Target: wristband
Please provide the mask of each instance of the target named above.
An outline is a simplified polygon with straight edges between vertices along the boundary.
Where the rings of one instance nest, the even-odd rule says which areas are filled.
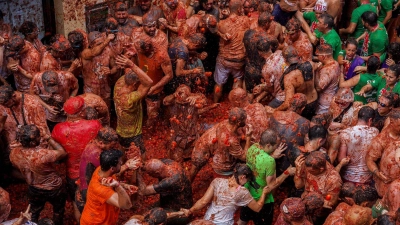
[[[285,175],[289,175],[290,174],[288,170],[285,170],[284,173]]]

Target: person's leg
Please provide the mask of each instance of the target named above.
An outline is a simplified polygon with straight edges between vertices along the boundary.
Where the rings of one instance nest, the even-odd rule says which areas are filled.
[[[231,73],[234,79],[234,81],[232,89],[240,87],[240,89],[243,85],[244,69],[245,68],[243,68],[238,70],[236,69],[230,69],[230,73]]]
[[[240,212],[240,216],[238,221],[238,225],[246,225],[249,221],[253,220],[254,216],[255,216],[255,212],[248,207],[246,206],[245,206],[241,208]]]
[[[29,186],[28,189],[28,200],[30,205],[31,205],[30,209],[30,213],[32,213],[31,219],[32,221],[37,223],[40,216],[40,212],[42,211],[45,205],[47,198],[46,194],[42,194],[45,192],[31,186]]]
[[[256,213],[253,219],[254,225],[272,225],[273,220],[274,204],[275,203],[266,203],[268,204],[264,204],[263,208],[259,211],[261,212]]]
[[[214,75],[214,79],[216,83],[214,87],[214,102],[217,103],[219,102],[221,97],[222,97],[223,85],[227,82],[229,74],[229,69],[225,68],[221,63],[217,62],[215,69]]]
[[[53,220],[55,224],[63,224],[63,220],[65,208],[66,199],[67,199],[66,187],[63,184],[59,189],[49,192],[49,202],[52,204],[53,208]]]

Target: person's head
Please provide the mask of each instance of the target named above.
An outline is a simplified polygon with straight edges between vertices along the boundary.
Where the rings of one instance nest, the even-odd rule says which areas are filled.
[[[357,50],[358,43],[355,38],[348,38],[345,44],[346,55],[348,59],[353,59],[356,54]]]
[[[157,207],[152,209],[151,209],[149,213],[144,217],[144,222],[148,223],[148,225],[156,225],[161,224],[167,220],[167,213],[163,208]]]
[[[370,207],[370,209],[379,197],[376,188],[370,185],[361,185],[357,187],[356,187],[353,197],[355,204],[365,207]]]
[[[243,7],[242,2],[241,0],[230,0],[229,3],[229,7],[230,13],[235,13],[233,14],[241,15],[243,11]]]
[[[93,107],[88,106],[84,108],[84,113],[86,116],[85,120],[95,120],[99,119],[99,114],[97,110]]]
[[[323,13],[326,13],[328,5],[326,1],[324,0],[318,0],[315,5],[313,10],[314,10],[315,13],[318,19]]]
[[[389,86],[393,86],[398,82],[400,73],[400,66],[395,64],[390,66],[389,67],[386,72],[386,84]]]
[[[17,100],[16,93],[12,87],[8,85],[2,85],[4,86],[0,86],[0,105],[2,105],[5,107],[10,108],[18,103]]]
[[[273,53],[277,50],[279,46],[279,42],[278,42],[277,38],[269,38],[269,41],[271,46],[271,50]]]
[[[103,42],[104,44],[105,39],[105,35],[102,35],[104,34],[97,31],[93,31],[91,32],[90,32],[88,36],[89,46],[92,48],[102,44]]]
[[[400,62],[400,43],[394,42],[393,42],[389,44],[387,52],[388,56],[388,58],[393,59],[396,64]]]
[[[205,14],[205,15],[201,17],[201,19],[199,23],[199,28],[201,29],[202,33],[205,33],[206,30],[208,30],[212,33],[216,33],[217,29],[217,25],[218,21],[217,21],[216,17],[210,14]]]
[[[51,219],[47,218],[42,218],[44,219],[40,219],[37,224],[38,225],[55,225],[53,221]]]
[[[207,44],[206,39],[204,35],[205,34],[199,33],[195,33],[188,38],[188,42],[187,47],[189,51],[192,51],[197,50],[202,48]]]
[[[154,14],[153,11],[149,11],[149,12],[144,15],[143,15],[142,19],[143,23],[142,25],[143,27],[143,31],[148,35],[152,37],[154,37],[156,33],[157,29],[157,18]]]
[[[323,126],[327,130],[333,118],[332,113],[327,112],[327,113],[320,114],[313,116],[310,122],[310,127],[317,126],[315,125],[319,125]]]
[[[69,41],[71,46],[74,51],[79,51],[83,50],[84,46],[84,37],[82,33],[76,30],[75,30],[68,33],[68,40]]]
[[[378,106],[377,110],[379,114],[383,116],[388,114],[393,108],[396,108],[398,100],[399,100],[399,96],[397,93],[389,92],[384,92],[386,93],[382,93],[382,94],[379,98],[377,104]]]
[[[173,10],[177,8],[178,6],[178,0],[166,0],[165,2],[168,7]]]
[[[292,46],[288,46],[284,48],[282,54],[285,60],[289,65],[297,63],[300,61],[300,58],[298,53],[296,49]]]
[[[367,61],[367,73],[373,74],[376,73],[377,69],[379,69],[381,63],[379,58],[376,56],[370,56]]]
[[[151,0],[138,0],[137,3],[143,12],[148,12],[150,10],[151,6]]]
[[[326,169],[326,157],[324,153],[320,151],[314,151],[310,153],[309,153],[305,160],[305,166],[306,172],[316,176],[322,174]]]
[[[213,0],[201,0],[200,3],[202,7],[206,12],[212,10],[213,6]]]
[[[219,3],[219,18],[222,20],[227,18],[230,14],[231,13],[229,7],[229,1],[227,0],[220,0]]]
[[[42,77],[42,82],[45,90],[50,93],[58,93],[58,83],[59,85],[58,74],[54,71],[50,70],[46,70],[48,71],[43,72]]]
[[[396,221],[389,215],[386,214],[378,216],[377,221],[377,225],[395,225],[396,223]]]
[[[28,39],[32,40],[38,38],[39,30],[37,26],[34,22],[28,21],[26,21],[20,26],[19,31],[20,33],[24,35],[26,39]]]
[[[278,135],[275,130],[271,129],[267,129],[261,134],[260,141],[259,143],[261,148],[267,153],[271,153],[276,149],[280,142],[279,136]]]
[[[70,119],[71,118],[84,118],[86,117],[84,109],[85,103],[83,98],[79,96],[75,96],[77,97],[71,97],[65,102],[63,107],[64,111]]]
[[[126,85],[131,87],[135,87],[134,88],[140,84],[139,79],[137,75],[134,71],[131,70],[125,74],[124,79]]]
[[[270,25],[273,20],[273,18],[270,12],[266,11],[261,13],[260,12],[258,19],[258,26],[265,30],[269,30],[268,29]]]
[[[249,15],[249,13],[256,11],[258,7],[258,2],[255,0],[245,0],[243,4],[243,7],[244,15]]]
[[[352,198],[355,192],[356,188],[355,184],[351,182],[344,182],[341,189],[339,197],[340,196],[342,198]]]
[[[298,19],[294,18],[291,18],[286,25],[287,34],[290,41],[295,42],[300,37],[301,31],[301,25]]]
[[[139,40],[138,44],[139,46],[139,51],[147,55],[148,55],[152,54],[154,50],[153,45],[153,44],[150,38],[146,37],[141,37]]]
[[[234,107],[229,111],[229,115],[228,117],[229,123],[233,125],[237,125],[239,127],[244,127],[246,123],[245,123],[247,116],[246,112],[244,109],[236,107]]]
[[[118,23],[116,19],[112,17],[108,17],[105,22],[105,30],[107,34],[112,34],[110,33],[116,34],[118,31]]]
[[[118,142],[118,136],[115,130],[112,128],[108,126],[104,126],[106,127],[102,127],[98,132],[96,137],[97,145],[103,150],[109,149]]]
[[[40,143],[41,136],[40,135],[40,131],[37,127],[36,125],[23,125],[17,129],[17,139],[21,144],[23,147],[28,148],[32,148],[38,146]]]
[[[117,19],[118,23],[122,25],[125,24],[128,18],[127,5],[125,3],[121,2],[117,2],[115,6],[115,18]]]
[[[245,90],[241,88],[233,88],[229,93],[228,97],[229,101],[233,107],[244,107],[247,101],[248,104],[249,102],[247,98],[247,94]]]
[[[51,39],[51,46],[50,44],[51,53],[54,58],[60,58],[65,57],[66,54],[71,50],[71,46],[69,41],[64,37],[66,36],[59,34],[55,34]]]
[[[345,213],[343,219],[343,223],[341,224],[348,225],[371,225],[373,221],[371,208],[363,207],[356,205],[354,205],[348,209]]]
[[[165,164],[159,159],[150,159],[146,161],[142,169],[143,170],[151,176],[157,178],[162,178],[161,175],[164,169]]]
[[[258,186],[258,185],[255,181],[254,175],[252,171],[246,164],[242,163],[237,163],[234,168],[233,172],[233,176],[235,179],[237,184],[241,186],[242,186],[248,182],[254,187],[254,186]]]
[[[316,125],[310,128],[308,133],[309,141],[312,142],[316,143],[317,146],[320,147],[324,144],[327,138],[327,130],[324,126],[320,125]]]
[[[11,207],[9,193],[2,188],[0,186],[0,223],[6,220],[8,217],[11,211]]]
[[[334,98],[335,103],[342,109],[345,109],[351,105],[354,101],[354,95],[353,91],[349,88],[340,88],[337,92]]]
[[[294,93],[292,100],[291,98],[290,103],[289,110],[297,113],[300,114],[307,104],[307,99],[305,95],[301,93],[296,93],[295,95]]]
[[[260,36],[258,40],[257,41],[257,49],[260,56],[264,58],[267,58],[272,51],[271,50],[271,44],[269,40],[266,36]]]
[[[101,170],[105,172],[111,172],[112,174],[116,174],[120,172],[121,167],[123,163],[122,159],[123,155],[123,153],[121,150],[115,149],[109,149],[111,150],[103,151],[101,152],[100,157],[100,162]]]
[[[333,55],[333,50],[331,46],[332,45],[326,44],[322,44],[318,46],[316,51],[315,53],[317,56],[318,60],[324,64],[325,61],[332,59]]]
[[[390,120],[390,127],[394,132],[399,133],[400,133],[400,108],[393,108],[389,114],[388,113]]]
[[[323,33],[325,33],[332,29],[334,25],[334,18],[330,15],[326,13],[322,13],[318,19],[317,29]]]
[[[369,106],[365,106],[361,108],[358,113],[358,118],[359,122],[360,120],[366,123],[370,126],[375,117],[375,110]]]
[[[282,214],[285,221],[289,223],[294,222],[301,222],[304,218],[306,210],[305,204],[302,202],[301,198],[297,198],[291,197],[293,198],[288,198],[283,201],[280,206],[280,210]]]
[[[183,103],[188,101],[186,99],[191,95],[191,91],[190,87],[184,84],[181,84],[176,90],[174,94],[176,101]]]
[[[377,27],[378,21],[378,17],[376,13],[371,11],[365,11],[361,16],[362,22],[365,28],[369,30],[372,30],[376,25]]]
[[[28,52],[29,49],[25,42],[20,36],[16,35],[12,37],[11,38],[7,44],[6,47],[6,57],[12,57],[15,59],[19,59],[21,55],[23,55]]]
[[[308,192],[304,197],[303,195],[302,200],[305,205],[306,209],[305,214],[308,215],[313,215],[314,213],[322,208],[324,204],[324,197],[322,194],[315,192]]]

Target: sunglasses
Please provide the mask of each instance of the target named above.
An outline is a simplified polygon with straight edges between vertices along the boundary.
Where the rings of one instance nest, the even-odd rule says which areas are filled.
[[[378,102],[376,103],[382,107],[387,107],[389,106],[385,104],[380,102],[379,100]]]

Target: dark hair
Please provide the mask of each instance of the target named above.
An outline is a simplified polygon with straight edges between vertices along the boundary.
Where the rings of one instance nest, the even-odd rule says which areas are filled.
[[[355,192],[356,188],[355,184],[351,182],[346,182],[342,185],[339,196],[342,198],[343,198],[347,197],[352,198]]]
[[[293,17],[293,18],[289,20],[287,24],[285,26],[287,31],[288,30],[296,30],[296,31],[301,29],[301,25],[299,20],[297,18]]]
[[[117,2],[115,6],[115,11],[127,11],[127,5],[123,2]]]
[[[38,137],[40,137],[40,131],[37,127],[37,126],[32,124],[30,125],[24,125],[17,129],[17,140],[21,143],[23,147],[30,147],[31,142],[37,138]],[[33,137],[32,135],[33,133]]]
[[[362,20],[370,26],[376,26],[378,21],[378,17],[377,14],[371,11],[368,11],[364,12],[361,16]]]
[[[50,79],[50,78],[55,76],[56,77],[58,76],[56,72],[51,70],[46,70],[48,71],[43,72],[42,77],[42,81],[45,81]]]
[[[382,93],[381,97],[383,97],[387,99],[388,99],[389,103],[388,102],[388,106],[394,106],[392,107],[397,108],[399,104],[399,94],[392,92],[385,92],[383,93]]]
[[[370,119],[372,119],[372,121],[375,117],[375,110],[369,106],[365,106],[361,108],[358,113],[358,119],[366,122]]]
[[[327,160],[326,159],[326,155],[322,152],[318,151],[314,151],[310,153],[309,153],[305,160],[305,163],[306,167],[311,167],[314,169],[319,169],[323,167],[325,168]]]
[[[37,29],[37,25],[33,22],[29,21],[26,21],[20,26],[19,31],[21,33],[25,36],[33,32],[36,27]]]
[[[37,224],[38,225],[54,225],[54,223],[51,219],[47,218],[42,218],[44,219],[39,220]]]
[[[261,13],[260,12],[258,19],[258,25],[262,27],[266,24],[272,21],[272,16],[270,12],[266,11]]]
[[[324,203],[324,198],[320,193],[316,192],[309,192],[302,198],[302,202],[305,204],[306,210],[306,215],[311,215],[323,207]]]
[[[84,36],[83,35],[81,32],[75,30],[68,33],[68,40],[73,48],[76,48],[83,47]]]
[[[350,44],[355,45],[357,48],[358,44],[358,43],[356,39],[352,37],[351,37],[347,39],[345,43],[345,47],[346,47]]]
[[[15,53],[13,54],[17,53],[22,50],[25,45],[24,39],[17,35],[14,35],[9,41],[6,47],[7,55],[8,57],[12,56],[9,54]]]
[[[393,42],[389,44],[388,48],[387,53],[392,55],[392,58],[397,65],[400,61],[400,43],[394,42]]]
[[[2,85],[4,86],[0,86],[0,104],[4,104],[5,103],[11,99],[15,91],[14,90],[10,85]]]
[[[192,43],[198,46],[199,49],[202,48],[207,44],[205,36],[201,33],[196,33],[192,35],[191,35],[188,40]]]
[[[86,108],[85,106],[84,112],[85,110],[86,119],[89,120],[97,120],[99,118],[99,114],[97,110],[93,107],[87,106]]]
[[[260,38],[257,42],[257,50],[261,52],[267,52],[271,49],[271,45],[267,37],[260,37]]]
[[[323,19],[324,24],[328,25],[328,29],[332,29],[334,26],[334,18],[330,15],[326,13],[322,13],[324,14],[321,14],[321,18]]]
[[[118,141],[118,136],[115,130],[112,128],[108,126],[105,126],[99,130],[96,138],[106,144],[110,144],[109,143]]]
[[[254,188],[259,190],[260,186],[255,180],[254,174],[253,173],[249,166],[243,163],[237,163],[234,168],[234,172],[233,174],[237,183],[239,184],[239,178],[237,178],[241,175],[245,175],[245,176],[248,180],[249,184]]]
[[[157,225],[162,223],[166,221],[167,219],[167,213],[163,208],[157,207],[152,209],[151,209],[149,213],[145,216],[144,221],[145,222],[146,222],[150,225]]]
[[[275,145],[276,144],[278,140],[278,136],[276,132],[272,129],[266,129],[261,135],[260,142],[259,144],[264,147],[265,146],[268,144],[273,145]]]
[[[105,23],[105,27],[110,30],[117,30],[118,28],[118,23],[115,18],[111,17],[110,17],[106,19]]]
[[[130,72],[126,73],[124,78],[125,82],[127,85],[131,85],[139,81],[139,79],[136,73],[132,71],[128,71]]]
[[[388,69],[392,71],[393,71],[397,79],[398,77],[399,79],[400,71],[400,65],[395,64],[388,67]]]
[[[396,221],[390,216],[386,214],[378,216],[377,221],[377,225],[395,225],[396,223]]]
[[[364,202],[375,202],[379,197],[376,188],[369,185],[360,185],[362,186],[358,186],[355,191],[353,197],[354,201],[357,205],[361,205]]]
[[[309,139],[310,141],[319,138],[323,138],[323,139],[327,137],[327,130],[324,126],[320,125],[316,125],[310,128],[308,133]]]
[[[245,110],[241,108],[235,107],[236,108],[232,108],[229,112],[229,116],[228,119],[229,119],[229,123],[236,123],[237,120],[245,120],[247,117],[246,111]]]
[[[317,125],[322,125],[326,130],[329,126],[333,118],[332,114],[328,112],[327,113],[319,114],[312,117],[311,122]]]
[[[367,73],[374,74],[372,73],[376,73],[377,69],[379,69],[381,63],[379,58],[375,56],[370,56],[367,61]]]
[[[119,150],[115,149],[109,149],[111,150],[103,151],[101,152],[100,157],[100,162],[101,170],[104,171],[108,171],[111,167],[115,167],[118,165],[119,159],[123,156],[123,152]]]

